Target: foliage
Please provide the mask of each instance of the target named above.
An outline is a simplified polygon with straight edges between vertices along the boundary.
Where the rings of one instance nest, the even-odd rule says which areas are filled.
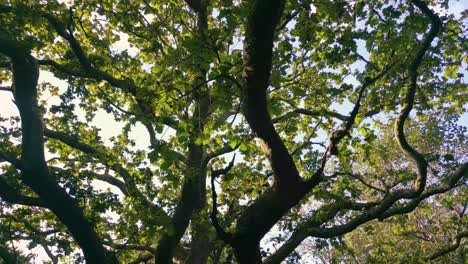
[[[374,1],[282,0],[230,1],[188,0],[184,1],[122,0],[24,1],[0,1],[0,77],[2,97],[11,93],[19,113],[2,114],[0,132],[0,238],[1,242],[27,241],[29,249],[41,247],[52,263],[138,263],[142,262],[169,263],[173,261],[192,263],[295,263],[317,259],[374,262],[421,262],[456,240],[456,247],[439,256],[450,262],[467,235],[465,215],[467,163],[465,107],[467,103],[466,74],[466,10],[459,16],[449,13],[449,0]],[[411,235],[430,228],[431,241],[421,242]],[[298,248],[304,240],[318,253],[308,256]],[[365,244],[378,245],[368,253]]]

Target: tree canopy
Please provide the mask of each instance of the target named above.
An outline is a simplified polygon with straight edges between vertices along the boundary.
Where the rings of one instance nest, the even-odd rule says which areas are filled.
[[[468,98],[465,74],[467,65],[466,10],[454,15],[447,0],[370,1],[352,0],[257,0],[245,1],[173,0],[167,1],[145,0],[0,0],[0,91],[5,105],[0,106],[0,263],[25,263],[37,261],[27,248],[40,252],[49,263],[290,263],[310,263],[314,261],[356,263],[426,263],[429,259],[466,262],[466,182],[468,173],[465,108]],[[18,111],[6,114],[7,102]]]

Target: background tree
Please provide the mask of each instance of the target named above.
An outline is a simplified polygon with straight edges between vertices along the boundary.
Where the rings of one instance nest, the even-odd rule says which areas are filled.
[[[316,239],[307,239],[297,251],[305,254],[313,254],[324,263],[388,263],[392,262],[419,263],[426,263],[430,260],[436,260],[436,263],[463,263],[466,258],[465,254],[466,250],[466,216],[466,184],[441,196],[437,196],[423,202],[412,212],[406,215],[402,215],[380,221],[373,221],[363,225],[347,235],[329,240]],[[418,147],[438,161],[432,163],[432,169],[434,173],[444,170],[446,162],[454,158],[451,153],[463,153],[465,146],[461,144],[465,139],[463,134],[458,137],[452,137],[454,129],[453,125],[440,115],[436,116],[429,114],[428,122],[420,127],[415,123],[409,131],[409,136],[421,138]],[[393,184],[399,181],[405,180],[399,168],[393,164],[384,163],[389,159],[397,159],[392,155],[399,155],[399,151],[389,151],[389,146],[394,145],[390,131],[385,131],[385,126],[380,123],[379,128],[383,132],[382,136],[373,140],[372,147],[383,155],[369,157],[363,156],[358,159],[372,166],[361,168],[364,176],[356,179],[377,191],[382,188],[380,178],[367,177],[372,174],[365,170],[377,168],[395,176]],[[451,146],[458,146],[460,148],[446,149],[442,146],[436,149],[433,143],[437,142],[441,143],[449,138],[453,139]]]
[[[0,196],[2,200],[1,228],[16,235],[0,238],[4,241],[28,241],[30,248],[40,244],[53,263],[79,261],[90,263],[170,263],[174,261],[189,263],[279,263],[287,259],[299,261],[295,251],[306,238],[316,238],[317,245],[337,241],[360,226],[372,227],[374,219],[383,221],[382,235],[388,235],[396,216],[409,213],[422,204],[432,210],[439,207],[448,196],[462,202],[467,174],[465,128],[459,121],[466,104],[466,87],[463,74],[466,31],[462,19],[448,13],[449,1],[293,1],[271,0],[241,1],[110,1],[77,0],[73,1],[9,1],[0,5],[0,54],[2,93],[11,93],[19,114],[2,117]],[[444,233],[434,241],[442,248],[450,237],[458,248],[466,232],[460,223],[456,234]],[[343,239],[359,239],[360,230]],[[441,223],[448,228],[452,225],[441,215]],[[440,252],[433,246],[430,255]]]

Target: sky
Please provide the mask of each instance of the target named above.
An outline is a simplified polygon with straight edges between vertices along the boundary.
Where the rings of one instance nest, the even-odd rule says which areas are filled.
[[[106,142],[110,138],[119,134],[123,125],[115,121],[112,116],[103,110],[99,110],[92,124],[101,128],[101,136]],[[0,91],[0,117],[19,116],[18,111],[13,101],[13,97],[10,92]],[[137,147],[141,149],[147,149],[149,145],[148,133],[142,125],[138,124],[132,128],[130,136],[136,143]],[[54,77],[52,73],[45,71],[41,71],[40,74],[39,82],[47,82],[59,87],[61,91],[65,91],[67,87],[67,83]],[[139,51],[134,47],[130,47],[128,41],[128,36],[122,33],[120,40],[111,47],[116,51],[120,51],[127,50],[132,56]],[[449,12],[459,17],[462,11],[468,8],[468,0],[451,1],[449,7]],[[348,114],[352,107],[350,103],[340,105],[336,104],[332,107],[337,111],[343,114]],[[38,256],[35,263],[40,263],[47,258],[42,250],[38,248],[34,251]],[[119,192],[116,188],[105,183],[96,181],[95,186],[104,189],[110,188],[114,192]],[[465,111],[459,122],[461,125],[468,126],[468,115]],[[360,54],[366,57],[369,55],[361,42],[358,46]],[[47,104],[57,104],[59,99],[51,96],[47,98]],[[465,83],[468,82],[468,72],[464,71],[465,79]],[[12,83],[0,83],[0,86],[8,86]],[[25,248],[25,243],[17,244],[20,248]],[[84,120],[83,112],[77,112],[80,117]],[[362,67],[362,64],[357,63],[354,67]],[[46,158],[50,158],[51,154],[46,152]],[[352,84],[356,82],[350,78],[349,82]],[[169,132],[166,137],[171,135]],[[274,231],[269,234],[274,234]]]

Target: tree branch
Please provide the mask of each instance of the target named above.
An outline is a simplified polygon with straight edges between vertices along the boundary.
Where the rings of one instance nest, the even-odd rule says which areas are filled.
[[[219,156],[229,153],[236,150],[240,145],[240,143],[239,142],[236,146],[232,147],[228,144],[225,145],[221,148],[212,152],[207,154],[204,162],[207,163],[212,159]]]
[[[128,263],[131,264],[148,263],[148,261],[149,261],[155,257],[151,254],[140,254],[136,259]]]
[[[11,252],[9,248],[8,249],[6,245],[0,245],[0,259],[1,259],[5,262],[3,263],[12,264],[17,263],[17,257],[18,257],[16,252]]]
[[[453,241],[451,245],[448,245],[442,248],[427,256],[426,259],[433,260],[444,255],[449,253],[455,250],[460,246],[462,239],[468,237],[468,231],[464,231],[464,232],[457,234],[454,239],[451,240]]]
[[[356,179],[364,185],[369,188],[377,191],[383,193],[387,193],[387,190],[381,188],[373,185],[365,181],[365,179],[360,175],[352,173],[345,173]]]
[[[338,213],[343,210],[361,210],[372,207],[376,203],[355,203],[348,200],[337,200],[336,202],[323,205],[317,209],[310,219],[304,223],[298,225],[295,230],[292,234],[289,239],[284,242],[279,249],[278,249],[263,262],[265,264],[279,264],[297,248],[309,235],[306,229],[311,226],[316,227],[335,218]]]
[[[104,244],[109,246],[115,249],[120,250],[128,250],[143,251],[147,251],[153,254],[154,254],[156,250],[155,248],[148,245],[129,244],[123,243],[124,244],[114,243],[109,241],[105,241]]]
[[[231,170],[234,165],[235,157],[236,155],[234,154],[232,159],[228,166],[222,169],[216,170],[211,170],[211,180],[212,202],[212,211],[210,215],[210,218],[213,225],[219,237],[225,242],[229,244],[233,243],[232,242],[232,234],[227,233],[219,224],[217,204],[217,196],[215,183],[215,179],[223,175],[225,175]]]
[[[38,14],[46,19],[54,28],[58,35],[67,40],[73,52],[77,58],[84,72],[81,71],[71,70],[70,67],[63,66],[53,61],[49,60],[40,61],[45,65],[50,65],[56,68],[56,69],[75,76],[86,78],[92,78],[97,80],[104,81],[115,87],[120,88],[129,93],[133,96],[140,111],[143,116],[148,115],[150,120],[156,120],[168,126],[176,128],[177,122],[170,118],[160,117],[156,117],[151,108],[150,104],[146,102],[144,98],[139,95],[137,91],[140,90],[132,79],[126,78],[120,79],[116,78],[107,72],[101,70],[91,62],[78,41],[70,30],[64,27],[60,21],[54,16],[48,13],[42,12],[38,12]],[[152,126],[150,121],[147,121],[148,118],[143,117],[139,117],[139,121],[143,123],[146,126]]]
[[[81,171],[80,174],[89,175],[91,179],[92,178],[109,183],[109,184],[114,186],[120,189],[121,192],[126,196],[131,196],[128,191],[125,182],[122,181],[108,174],[108,171],[104,174],[100,174],[92,171],[86,171],[88,170],[84,171]],[[72,173],[69,171],[61,168],[55,167],[51,167],[51,169],[62,175],[68,174]]]
[[[13,92],[13,91],[11,87],[1,86],[0,87],[0,91],[4,91]]]
[[[325,228],[309,228],[308,231],[311,236],[326,238],[342,235],[351,231],[360,225],[364,223],[377,218],[380,220],[390,217],[397,214],[403,214],[408,213],[415,209],[420,202],[431,196],[449,191],[456,186],[456,184],[462,177],[466,177],[468,172],[468,163],[465,163],[452,174],[443,179],[443,184],[431,187],[416,198],[412,199],[409,203],[395,207],[391,207],[399,200],[413,197],[416,190],[410,189],[404,189],[395,191],[389,194],[375,206],[374,206],[360,215],[356,216],[346,224]]]
[[[23,166],[21,160],[20,160],[11,153],[4,152],[0,147],[0,161],[5,161],[9,163],[19,170],[22,170]]]
[[[53,234],[58,233],[58,231],[53,229],[51,230],[42,231],[31,224],[30,222],[23,219],[19,219],[11,216],[9,216],[9,219],[13,219],[15,222],[22,223],[26,228],[28,230],[32,233],[29,238],[31,240],[35,242],[41,246],[51,260],[53,264],[57,264],[58,262],[58,258],[51,251],[48,245],[47,244],[47,236]]]
[[[346,121],[349,117],[326,109],[317,111],[308,110],[303,108],[297,108],[290,112],[288,112],[284,114],[283,115],[272,119],[272,122],[275,124],[282,121],[282,120],[287,119],[294,115],[295,114],[299,114],[311,116],[318,117],[328,116],[336,118],[343,121]]]
[[[84,143],[80,141],[78,137],[65,133],[51,130],[46,128],[44,131],[46,136],[60,141],[65,144],[75,149],[79,150],[96,158],[101,162],[109,166],[113,170],[123,177],[125,184],[125,191],[133,197],[138,199],[145,207],[151,210],[160,223],[164,224],[168,222],[170,218],[169,217],[164,210],[147,199],[139,190],[134,182],[130,172],[118,163],[116,162],[117,158],[110,155],[110,151],[101,146],[100,149]]]
[[[412,0],[411,2],[416,6],[427,16],[431,19],[431,27],[429,33],[424,38],[423,42],[416,55],[411,62],[409,68],[410,85],[407,92],[402,109],[395,122],[394,131],[397,142],[404,154],[411,158],[416,165],[418,175],[414,184],[417,194],[423,192],[426,184],[428,163],[422,154],[409,145],[404,134],[404,125],[413,107],[417,86],[418,69],[428,48],[441,29],[442,23],[438,16],[430,10],[424,2],[419,0]]]
[[[46,208],[46,205],[40,198],[36,197],[25,196],[23,195],[8,184],[5,179],[1,176],[0,177],[0,198],[9,203],[29,206],[33,206]]]
[[[116,259],[109,259],[106,251],[102,244],[98,235],[91,224],[84,215],[82,210],[76,200],[69,196],[66,192],[56,181],[54,177],[50,175],[44,155],[44,150],[42,114],[37,101],[37,86],[39,75],[39,67],[36,59],[30,53],[30,51],[14,39],[9,37],[6,32],[0,30],[0,52],[11,58],[12,63],[13,79],[15,90],[14,97],[21,117],[22,139],[21,150],[22,178],[24,183],[30,187],[44,202],[47,206],[61,221],[66,226],[82,249],[87,261],[94,263],[115,263]]]
[[[96,79],[96,76],[87,72],[87,71],[78,70],[75,65],[66,65],[60,64],[53,60],[48,59],[44,59],[42,60],[38,60],[39,65],[51,66],[52,67],[58,71],[74,77],[87,78]],[[99,80],[103,80],[98,78],[97,78]]]
[[[298,225],[291,236],[278,250],[265,260],[265,263],[272,264],[280,263],[305,239],[310,236],[314,237],[329,238],[343,235],[350,232],[359,226],[374,219],[382,220],[398,214],[405,214],[412,211],[425,199],[431,196],[449,191],[456,186],[460,179],[467,176],[468,170],[468,163],[465,163],[452,174],[443,179],[443,184],[432,187],[418,197],[405,204],[392,207],[399,199],[411,197],[415,190],[402,190],[396,191],[388,195],[380,202],[358,203],[347,201],[339,200],[334,203],[327,204],[317,209],[313,216],[307,221]],[[353,218],[345,224],[329,227],[319,227],[323,224],[333,219],[341,211],[346,209],[351,210],[366,210],[359,215]]]
[[[244,115],[251,128],[260,141],[265,154],[269,160],[274,172],[275,182],[275,187],[281,192],[297,192],[301,193],[302,180],[293,159],[273,125],[272,120],[267,108],[267,99],[266,92],[269,85],[272,63],[272,56],[274,33],[283,11],[284,7],[284,1],[278,0],[272,2],[259,0],[252,5],[252,9],[248,19],[244,44],[244,60],[243,75],[245,79],[246,85],[243,92],[244,103],[243,108]]]
[[[374,84],[378,80],[384,76],[395,64],[391,64],[384,69],[378,74],[372,78],[366,76],[364,82],[358,92],[358,97],[354,106],[349,116],[346,120],[341,128],[337,130],[332,132],[329,137],[329,146],[328,146],[330,154],[334,155],[338,155],[338,144],[344,137],[348,135],[353,125],[361,107],[361,103],[364,93],[368,87]]]

